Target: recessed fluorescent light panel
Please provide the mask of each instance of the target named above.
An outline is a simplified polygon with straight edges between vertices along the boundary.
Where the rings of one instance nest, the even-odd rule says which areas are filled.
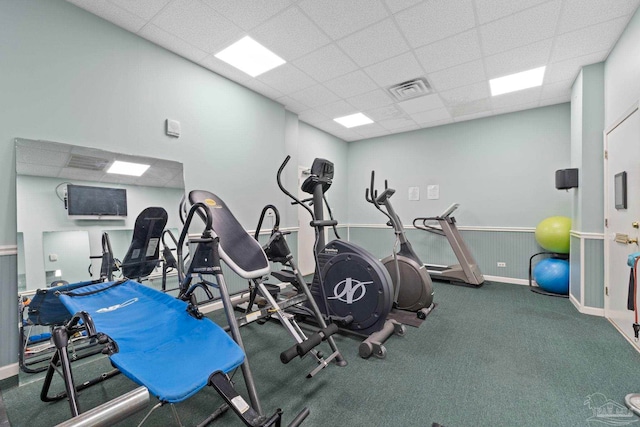
[[[361,113],[354,114],[337,118],[333,120],[347,128],[350,128],[367,124],[373,123],[373,121],[368,117]]]
[[[245,37],[213,56],[237,68],[253,77],[255,77],[287,62],[248,36]]]
[[[513,74],[498,78],[492,79],[490,81],[491,94],[494,96],[521,90],[542,85],[543,80],[546,67],[544,66],[538,68]]]
[[[143,175],[146,170],[151,166],[149,165],[142,164],[120,161],[115,161],[111,167],[107,171],[107,173],[134,176],[139,176]]]

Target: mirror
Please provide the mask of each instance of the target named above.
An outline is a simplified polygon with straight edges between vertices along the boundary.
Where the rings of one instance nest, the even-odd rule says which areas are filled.
[[[137,216],[144,209],[151,206],[163,207],[169,216],[166,228],[176,232],[181,226],[177,208],[184,193],[183,167],[182,163],[149,157],[127,155],[96,149],[48,141],[39,141],[19,138],[15,140],[16,157],[18,276],[18,292],[28,292],[47,287],[54,280],[64,280],[70,283],[98,278],[102,251],[102,232],[108,232],[111,241],[114,257],[122,260],[128,248]],[[120,211],[116,217],[104,212],[80,216],[70,216],[67,207],[72,198],[67,198],[67,187],[73,185],[126,190],[126,217]],[[106,172],[116,160],[150,166],[140,177]]]

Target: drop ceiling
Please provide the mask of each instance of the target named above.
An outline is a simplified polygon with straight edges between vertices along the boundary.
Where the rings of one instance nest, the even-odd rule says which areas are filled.
[[[572,84],[582,66],[604,61],[639,5],[640,0],[270,0],[66,0],[84,9],[233,81],[276,101],[298,115],[300,120],[347,141],[397,133],[554,104],[569,102]],[[247,34],[288,62],[254,78],[215,58],[215,54]],[[547,67],[542,86],[495,97],[490,96],[489,79],[543,66]],[[417,78],[425,78],[431,89],[426,95],[402,101],[396,100],[387,88]],[[374,120],[373,124],[346,129],[332,119],[361,111]]]
[[[92,182],[183,189],[184,185],[182,164],[178,162],[139,156],[126,155],[103,150],[48,141],[23,139],[19,138],[16,141],[16,174],[23,175],[49,177],[69,180],[92,181]],[[151,165],[141,177],[106,173],[107,168],[112,165],[115,160],[146,164]]]

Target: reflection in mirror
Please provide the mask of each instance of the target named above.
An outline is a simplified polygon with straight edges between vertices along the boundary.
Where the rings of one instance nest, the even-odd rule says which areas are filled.
[[[87,279],[90,260],[86,255],[90,253],[89,244],[89,232],[84,231],[66,231],[44,232],[42,236],[42,246],[44,253],[44,262],[45,282],[48,286],[55,281],[65,281],[68,283],[76,283]]]
[[[46,287],[52,280],[63,279],[70,282],[95,279],[99,276],[101,259],[93,257],[102,255],[102,232],[108,231],[116,258],[122,259],[128,248],[137,215],[146,208],[152,206],[162,207],[170,214],[166,227],[177,231],[181,226],[177,212],[180,201],[184,193],[184,184],[182,163],[148,157],[126,155],[95,149],[54,142],[16,139],[16,172],[19,290],[27,292]],[[69,203],[66,192],[68,184],[126,190],[127,216],[109,216],[102,203],[100,209],[87,216],[70,216],[67,207]],[[115,161],[120,161],[149,165],[148,169],[139,177],[106,172]],[[61,277],[56,277],[56,270],[60,270]]]

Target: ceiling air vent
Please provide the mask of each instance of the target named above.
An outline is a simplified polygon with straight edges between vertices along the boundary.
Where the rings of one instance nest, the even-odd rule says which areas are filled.
[[[100,171],[104,169],[107,164],[109,164],[109,160],[95,157],[78,155],[72,155],[67,164],[67,167],[83,169],[87,170]]]
[[[431,92],[431,87],[425,78],[422,77],[391,86],[387,89],[393,97],[398,101],[402,101],[426,95]]]

